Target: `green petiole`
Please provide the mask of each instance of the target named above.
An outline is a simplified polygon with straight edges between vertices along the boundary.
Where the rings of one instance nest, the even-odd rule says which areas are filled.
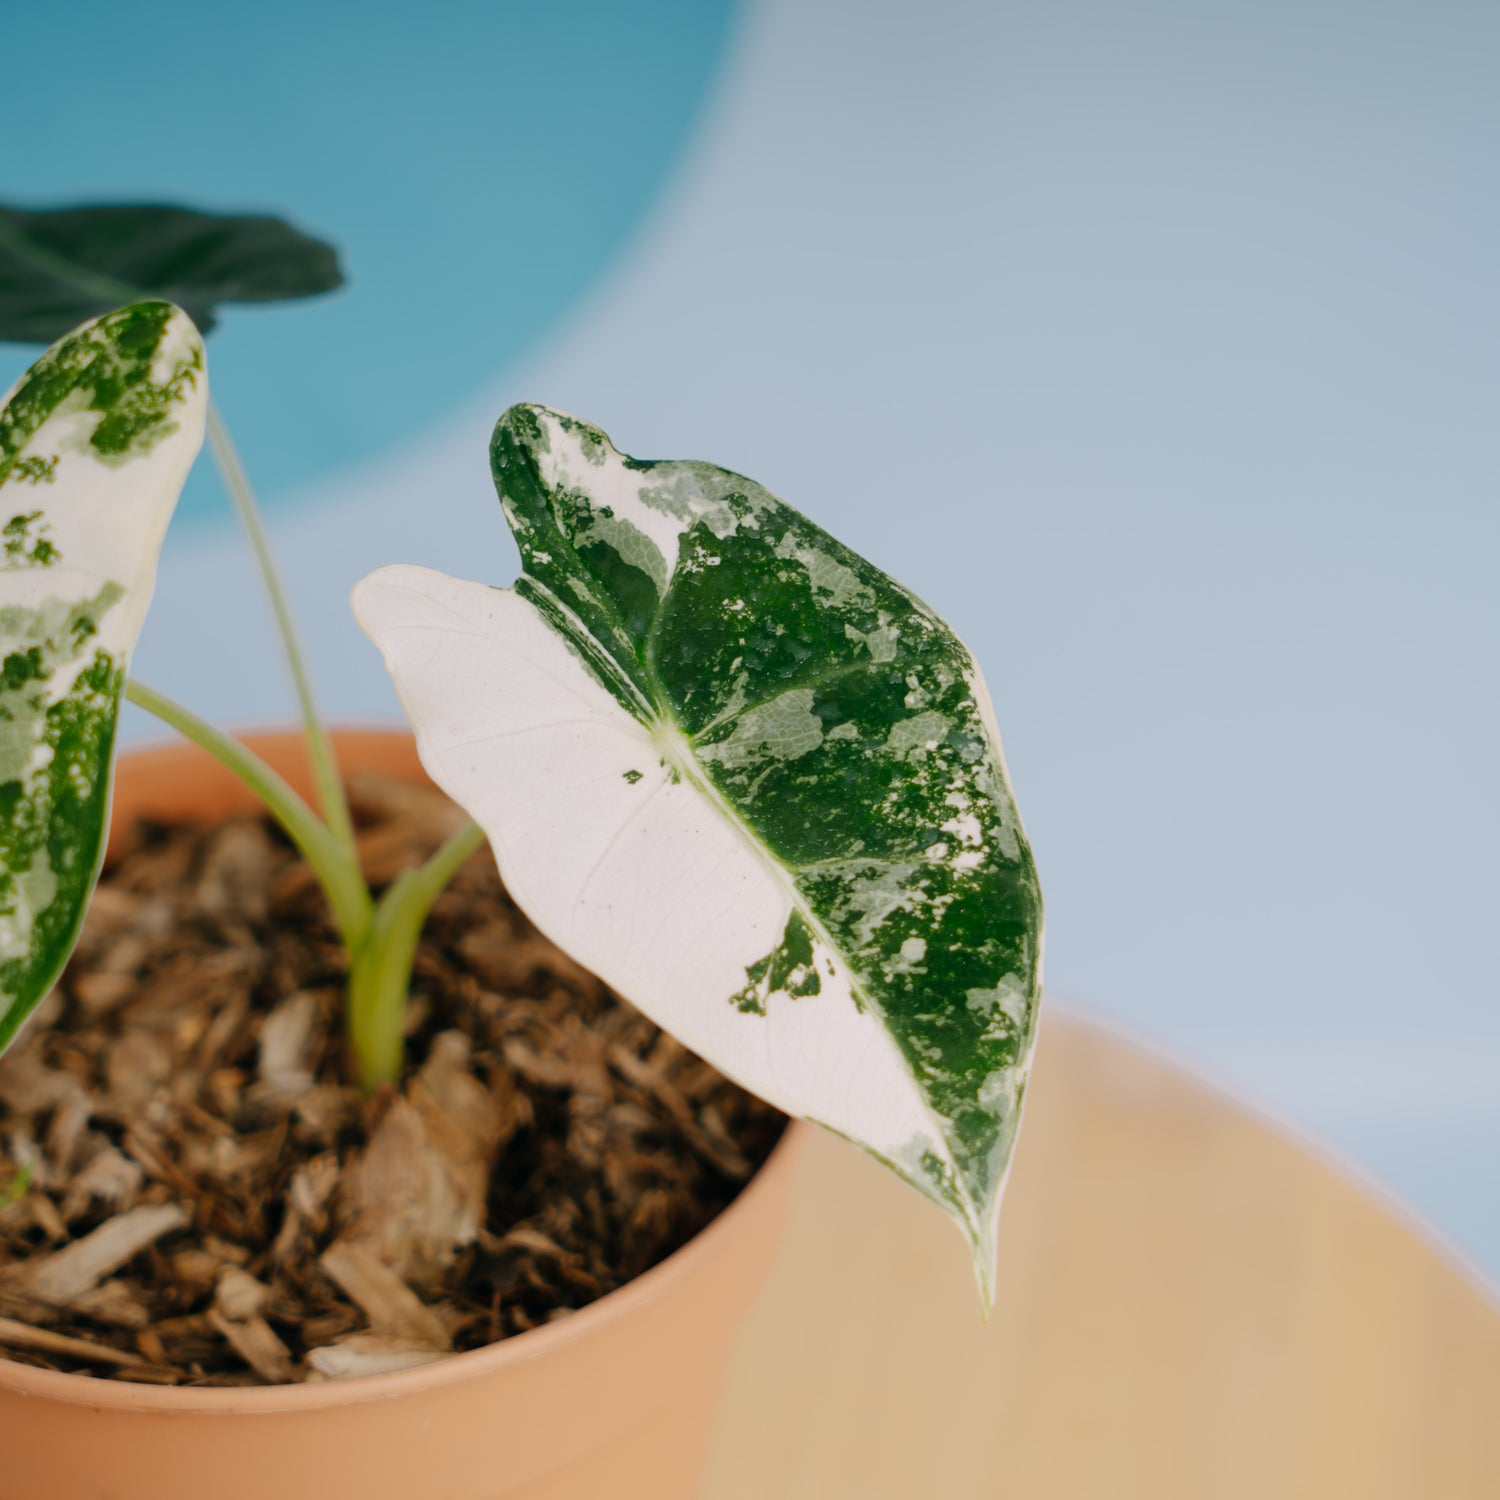
[[[432,904],[467,858],[484,843],[483,831],[471,822],[446,840],[423,866],[400,874],[380,901],[368,939],[353,959],[345,1011],[349,1038],[365,1088],[399,1079],[402,1058],[403,1024],[412,967],[422,928]]]
[[[317,875],[329,899],[343,941],[352,954],[364,945],[374,918],[374,904],[363,879],[353,846],[338,839],[288,782],[240,742],[133,677],[126,686],[126,699],[161,719],[224,764],[263,802]]]
[[[248,478],[217,406],[210,402],[207,409],[206,430],[208,445],[249,540],[267,594],[299,702],[318,799],[328,826],[354,858],[354,832],[346,797],[328,735],[317,710],[308,669],[282,582]]]
[[[290,784],[248,748],[163,694],[132,678],[126,684],[126,699],[162,720],[220,761],[264,804],[315,872],[329,900],[351,963],[346,1005],[348,1034],[362,1084],[368,1089],[399,1078],[403,1053],[403,1024],[413,962],[425,920],[433,903],[467,858],[485,843],[482,829],[470,822],[449,837],[421,866],[398,875],[377,902],[368,890],[356,855],[339,840]]]

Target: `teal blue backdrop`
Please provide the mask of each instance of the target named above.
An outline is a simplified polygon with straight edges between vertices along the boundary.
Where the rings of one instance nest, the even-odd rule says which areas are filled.
[[[252,6],[185,0],[55,0],[5,10],[0,138],[13,144],[0,171],[0,197],[29,206],[132,199],[279,212],[342,246],[350,288],[316,308],[231,311],[212,344],[214,388],[269,500],[412,435],[483,385],[541,336],[618,255],[673,169],[717,71],[734,20],[734,0],[550,0],[546,5],[470,0],[366,0],[357,6],[262,0]],[[223,516],[212,480],[200,471],[185,498],[183,517]],[[26,367],[26,351],[0,345],[0,388]]]

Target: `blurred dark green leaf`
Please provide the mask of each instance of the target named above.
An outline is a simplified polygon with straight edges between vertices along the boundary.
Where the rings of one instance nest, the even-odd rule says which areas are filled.
[[[275,217],[256,215],[222,215],[165,205],[97,205],[35,211],[0,205],[0,341],[51,343],[84,322],[124,304],[155,297],[181,306],[205,334],[215,325],[220,304],[274,302],[328,293],[344,284],[335,248]]]

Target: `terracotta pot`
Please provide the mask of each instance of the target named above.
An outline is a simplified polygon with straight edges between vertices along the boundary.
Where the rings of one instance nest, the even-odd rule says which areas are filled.
[[[140,1386],[45,1371],[0,1359],[0,1500],[497,1500],[686,1500],[695,1490],[723,1371],[737,1330],[755,1298],[782,1226],[801,1128],[794,1125],[738,1199],[688,1245],[642,1276],[564,1321],[411,1371],[350,1381],[243,1389],[187,1389]],[[219,818],[254,803],[238,782],[195,748],[185,745],[122,757],[115,800],[114,829],[143,813],[179,820]],[[422,778],[410,737],[392,731],[346,731],[336,737],[344,768]],[[295,734],[248,737],[248,741],[294,784],[307,788],[305,759]]]

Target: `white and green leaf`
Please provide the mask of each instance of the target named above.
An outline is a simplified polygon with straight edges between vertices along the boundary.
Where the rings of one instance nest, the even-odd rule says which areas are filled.
[[[74,944],[102,860],[108,817],[114,735],[127,664],[150,600],[158,555],[172,511],[202,438],[206,393],[202,342],[187,316],[166,302],[131,305],[84,325],[49,348],[9,392],[0,413],[0,1047],[7,1043],[56,978]]]
[[[986,1300],[992,1287],[996,1214],[1022,1106],[1039,998],[1042,914],[1034,866],[1013,801],[986,689],[968,650],[920,600],[752,481],[702,462],[641,462],[619,454],[597,428],[544,408],[520,406],[501,418],[492,446],[496,481],[524,566],[510,591],[407,566],[379,570],[355,590],[356,615],[383,652],[431,775],[483,825],[512,894],[540,928],[694,1050],[763,1098],[849,1138],[947,1210],[967,1233]]]

